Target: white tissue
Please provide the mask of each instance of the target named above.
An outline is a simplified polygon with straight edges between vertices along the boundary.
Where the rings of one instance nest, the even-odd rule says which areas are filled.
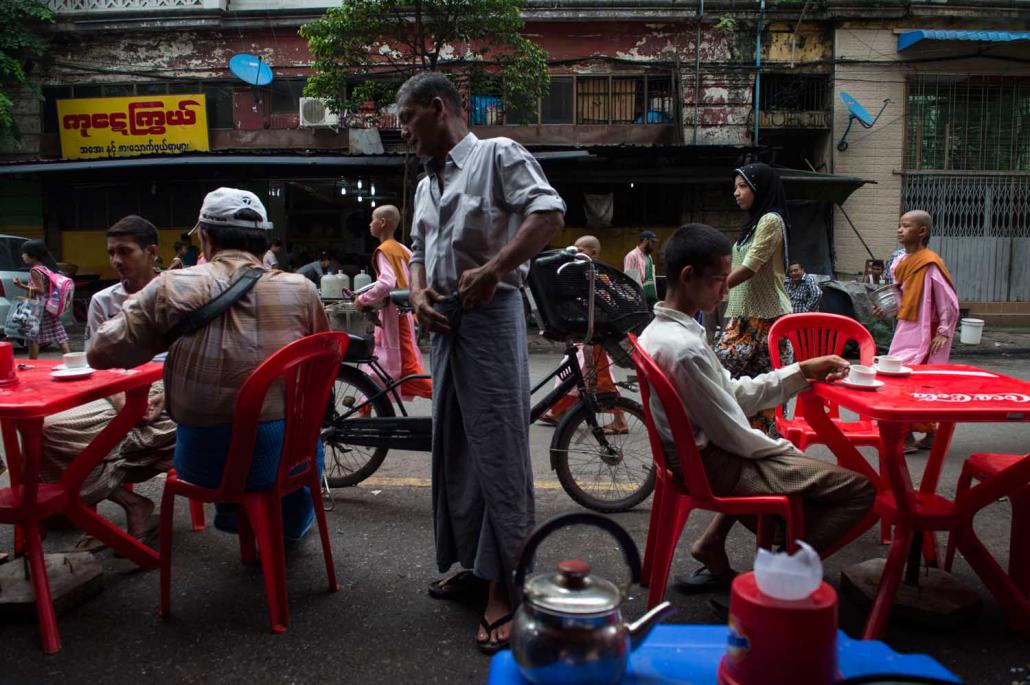
[[[818,554],[811,546],[799,540],[799,548],[795,554],[781,553],[774,554],[760,548],[754,564],[754,573],[759,590],[765,595],[782,600],[798,600],[806,598],[820,586],[823,576],[822,564]]]

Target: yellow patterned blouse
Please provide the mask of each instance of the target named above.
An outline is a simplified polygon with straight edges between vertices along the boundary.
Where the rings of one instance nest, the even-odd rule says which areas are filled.
[[[773,319],[792,312],[791,304],[784,285],[785,271],[783,244],[784,236],[784,225],[780,215],[771,212],[763,216],[748,241],[742,245],[733,244],[732,265],[734,269],[742,265],[754,272],[754,276],[730,290],[726,317]]]

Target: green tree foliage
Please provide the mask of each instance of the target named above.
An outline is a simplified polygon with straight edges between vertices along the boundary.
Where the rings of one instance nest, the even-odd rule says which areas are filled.
[[[43,25],[53,20],[52,14],[45,4],[36,0],[0,0],[0,52],[0,145],[6,146],[17,142],[20,138],[14,114],[14,102],[11,96],[12,90],[27,86],[38,96],[40,91],[29,75],[31,63],[43,55],[47,46],[40,32]]]
[[[339,111],[354,109],[360,100],[371,99],[381,106],[391,101],[397,85],[407,77],[419,71],[432,70],[444,72],[455,80],[470,83],[474,92],[484,82],[502,82],[504,103],[507,108],[515,108],[532,103],[547,90],[549,82],[546,54],[543,49],[520,34],[524,26],[518,4],[512,0],[343,0],[341,7],[329,9],[323,17],[302,27],[299,34],[307,40],[314,59],[314,72],[305,89],[305,95],[327,98],[331,106]],[[378,86],[362,84],[347,98],[347,84],[371,77]]]

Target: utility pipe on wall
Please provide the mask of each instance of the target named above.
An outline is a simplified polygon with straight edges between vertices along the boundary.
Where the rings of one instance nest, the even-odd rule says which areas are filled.
[[[704,0],[700,0],[697,18],[697,22],[695,52],[695,78],[694,111],[693,143],[698,144],[699,118],[699,104],[701,96],[700,68],[702,29],[702,24],[704,13]]]
[[[760,5],[759,14],[756,25],[756,44],[755,67],[755,81],[753,103],[754,122],[753,145],[757,147],[758,143],[760,124],[760,100],[761,36],[763,25],[765,6],[765,0],[759,0]]]

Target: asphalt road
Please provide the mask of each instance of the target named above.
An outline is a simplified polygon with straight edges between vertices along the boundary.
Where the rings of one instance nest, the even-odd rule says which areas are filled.
[[[165,622],[158,617],[158,574],[134,570],[132,564],[102,552],[106,584],[102,594],[59,618],[64,651],[50,658],[40,652],[35,622],[0,623],[0,682],[20,683],[71,680],[102,682],[284,682],[445,683],[485,682],[489,661],[472,644],[477,615],[473,610],[428,598],[424,589],[438,574],[433,553],[428,454],[391,452],[378,474],[361,486],[335,491],[335,508],[328,514],[341,592],[328,595],[317,537],[310,536],[287,556],[291,619],[289,632],[279,636],[268,633],[265,604],[259,568],[240,566],[235,540],[210,528],[202,533],[190,533],[186,506],[177,506],[173,578],[173,617]],[[929,653],[971,683],[1019,683],[1028,678],[1030,643],[1005,629],[1000,609],[960,557],[955,563],[954,575],[984,596],[984,608],[976,624],[950,633],[893,625],[886,640],[897,651]],[[1030,426],[1014,425],[963,425],[957,429],[941,480],[943,492],[952,489],[965,456],[974,451],[1026,452],[1030,443]],[[536,568],[546,571],[562,558],[586,558],[598,574],[614,580],[625,575],[613,542],[593,530],[567,530],[543,545]],[[547,461],[552,428],[531,428],[539,519],[577,507],[556,484]],[[976,526],[1004,565],[1011,512],[1007,502],[986,508]],[[826,563],[825,578],[836,587],[842,567],[887,553],[872,530]],[[673,623],[714,623],[720,620],[704,599],[686,597],[670,591],[668,597],[678,608]],[[749,569],[754,552],[753,538],[739,525],[730,538],[730,556],[736,568]],[[968,363],[1030,380],[1030,367],[1024,359],[978,357]],[[647,526],[649,500],[633,511],[614,515],[642,549]],[[695,567],[685,550],[709,518],[700,512],[689,520],[673,569],[682,573]],[[864,616],[842,599],[841,627],[853,636],[859,632]],[[55,552],[73,543],[77,532],[55,529],[45,543]],[[552,354],[531,357],[533,378],[541,378],[558,362]],[[623,609],[633,619],[644,611],[642,591],[635,587]],[[10,527],[0,527],[0,549],[11,549]],[[926,457],[924,452],[910,458],[913,473],[919,474]],[[120,510],[104,503],[101,512],[121,522]],[[140,490],[155,499],[159,496],[159,481]],[[823,448],[813,447],[812,455],[829,457]],[[415,404],[414,411],[426,411],[428,405]]]

